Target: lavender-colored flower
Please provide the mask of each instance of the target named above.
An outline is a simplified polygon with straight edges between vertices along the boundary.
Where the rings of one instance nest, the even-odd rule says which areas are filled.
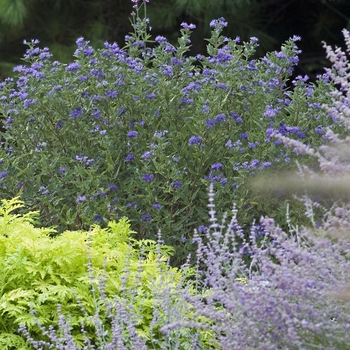
[[[211,168],[213,170],[217,170],[222,168],[224,166],[220,163],[216,163],[212,165]]]
[[[93,219],[93,222],[98,223],[102,221],[103,221],[103,217],[99,214],[96,214]]]
[[[4,171],[0,173],[0,179],[5,178],[7,176],[8,172],[6,171]]]
[[[133,156],[135,155],[131,153],[129,154],[125,157],[125,162],[129,162],[133,160],[135,157]]]
[[[215,125],[216,124],[214,120],[210,118],[209,117],[206,121],[206,125],[208,129],[213,128]]]
[[[142,220],[140,221],[144,221],[148,222],[151,221],[151,215],[147,213],[148,214],[145,214],[141,215],[140,219]]]
[[[142,177],[143,180],[147,182],[149,182],[153,181],[154,177],[154,175],[152,174],[143,174]]]
[[[169,131],[168,130],[164,130],[162,131],[156,131],[153,136],[159,138],[161,138],[167,134],[168,134]]]
[[[226,147],[231,148],[233,147],[232,141],[230,140],[228,140],[225,144]]]
[[[196,28],[196,25],[192,24],[187,24],[186,22],[182,22],[181,25],[182,28],[186,29],[191,30]]]
[[[44,186],[40,186],[39,188],[39,192],[41,192],[41,194],[46,195],[50,193],[50,191]]]
[[[203,225],[199,226],[197,230],[199,231],[197,232],[204,233],[208,232],[208,227]]]
[[[109,190],[112,191],[118,190],[118,187],[114,184],[112,184],[108,186]]]
[[[198,144],[202,142],[202,137],[198,136],[192,136],[189,140],[188,144],[190,145],[194,145]]]
[[[79,204],[87,200],[87,197],[85,196],[78,196],[76,200],[76,203]]]
[[[127,137],[129,138],[133,138],[137,137],[138,133],[137,131],[130,131],[127,133]]]
[[[174,76],[173,75],[173,69],[171,65],[163,64],[161,67],[160,71],[161,73],[170,77]]]
[[[30,99],[25,99],[23,103],[24,108],[27,108],[31,106],[32,105],[38,103],[34,100]]]
[[[147,100],[148,99],[153,99],[157,96],[153,93],[150,93],[145,96]]]
[[[56,124],[56,128],[59,129],[63,127],[64,123],[64,122],[65,121],[61,120]]]
[[[297,133],[299,131],[299,127],[294,126],[292,127],[287,126],[286,128],[285,126],[286,131],[292,134]]]
[[[229,23],[225,21],[224,17],[221,17],[221,18],[214,20],[211,21],[209,25],[211,27],[217,29],[221,29],[225,27],[227,27],[228,24]]]
[[[82,116],[83,114],[82,108],[80,107],[75,108],[77,109],[72,110],[72,112],[70,114],[71,118],[73,119],[78,116]]]
[[[192,104],[194,103],[194,99],[190,98],[188,98],[182,97],[181,99],[181,103],[186,104]]]
[[[74,71],[82,67],[80,65],[78,62],[75,62],[70,64],[66,67],[67,72],[68,71]]]
[[[182,182],[178,181],[174,181],[172,185],[173,185],[173,187],[177,189],[181,187],[182,187]]]
[[[220,114],[215,117],[215,122],[217,123],[221,122],[226,121],[226,118],[224,114]]]
[[[68,172],[67,171],[67,169],[63,167],[59,167],[58,173],[61,174]]]
[[[220,183],[223,185],[227,184],[227,180],[228,182],[227,178],[224,178],[220,180]]]
[[[245,133],[240,133],[240,135],[239,136],[245,140],[248,141],[248,132],[243,132]]]
[[[210,110],[208,106],[207,105],[203,105],[202,107],[202,111],[204,114],[208,114]]]
[[[156,35],[155,42],[156,42],[160,44],[164,44],[167,43],[167,39],[165,37],[158,35],[157,37]]]
[[[322,135],[326,132],[322,129],[324,128],[320,125],[315,128],[315,132],[320,135]]]
[[[154,152],[152,151],[147,151],[140,157],[143,159],[147,159],[154,155]]]
[[[137,204],[134,202],[130,202],[126,204],[126,207],[130,207],[137,208]]]
[[[162,205],[158,203],[153,203],[152,206],[158,210],[160,210],[162,207]]]

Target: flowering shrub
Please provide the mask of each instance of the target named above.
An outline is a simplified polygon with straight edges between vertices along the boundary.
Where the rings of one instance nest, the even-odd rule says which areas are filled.
[[[188,293],[185,299],[193,304],[198,316],[206,317],[210,324],[198,322],[175,322],[164,327],[164,333],[185,327],[194,328],[209,328],[218,336],[218,343],[222,348],[257,349],[350,349],[349,324],[349,305],[342,302],[349,301],[350,280],[349,197],[348,183],[349,175],[349,136],[342,139],[329,128],[325,130],[329,143],[316,148],[308,147],[298,140],[294,140],[279,133],[273,133],[276,138],[299,153],[317,157],[319,168],[319,173],[304,165],[300,169],[305,178],[300,178],[298,187],[295,177],[283,178],[275,189],[321,191],[335,200],[330,208],[326,208],[323,220],[318,225],[314,220],[313,209],[321,207],[307,195],[302,196],[312,228],[294,226],[287,220],[289,229],[286,233],[270,218],[262,217],[259,224],[252,225],[248,242],[239,246],[236,237],[244,237],[244,232],[237,219],[237,208],[233,208],[233,215],[229,224],[219,225],[215,216],[214,195],[211,188],[209,209],[211,225],[206,237],[208,243],[198,236],[197,266],[206,266],[204,271],[198,270],[197,284],[208,293],[203,297]],[[328,114],[344,128],[343,133],[349,134],[349,94],[348,75],[349,65],[345,55],[339,48],[335,52],[326,45],[328,56],[333,63],[333,69],[326,71],[332,81],[340,86],[339,91],[332,92],[333,106],[323,105]],[[350,52],[350,32],[343,30],[348,52]],[[246,256],[251,256],[248,266]],[[236,279],[238,275],[246,283]]]
[[[164,325],[160,330],[164,335],[156,341],[149,339],[149,343],[137,336],[136,329],[137,312],[126,300],[116,303],[110,342],[100,344],[101,349],[118,348],[134,348],[147,349],[150,344],[155,348],[172,349],[194,348],[203,349],[213,348],[222,349],[349,349],[350,339],[348,305],[342,303],[341,299],[348,300],[350,258],[350,241],[348,236],[349,220],[349,207],[346,189],[343,189],[343,196],[326,215],[319,228],[313,221],[311,201],[304,197],[313,228],[299,228],[288,222],[289,232],[284,232],[271,218],[263,217],[259,223],[251,226],[249,239],[245,241],[245,233],[237,218],[237,210],[234,205],[232,220],[219,226],[215,213],[213,183],[209,195],[209,228],[203,238],[196,232],[194,238],[198,244],[196,274],[182,290],[177,290],[176,299],[183,307],[194,312],[194,316],[190,318],[184,316],[183,309],[163,298],[163,309],[167,310]],[[320,172],[328,177],[322,177],[304,165],[302,171],[312,173],[313,188],[320,186],[324,188],[330,176],[343,186],[348,170],[348,156],[346,147],[350,138],[341,139],[329,127],[325,132],[330,143],[316,148],[307,147],[301,142],[276,133],[272,134],[288,146],[297,149],[299,154],[306,153],[317,157]],[[58,331],[51,330],[49,334],[50,341],[42,342],[30,341],[36,349],[53,346],[69,349],[80,349],[71,336],[70,322],[61,317]],[[347,116],[347,94],[333,92],[333,107],[323,106],[328,113],[348,131]],[[341,83],[346,93],[346,73],[341,80],[333,71],[328,71],[329,76],[337,83]],[[199,342],[206,329],[210,330],[208,343]],[[94,318],[95,325],[100,325],[101,318]],[[215,164],[211,170],[221,169],[221,165]],[[29,342],[31,335],[22,329]],[[245,243],[239,245],[237,236]],[[158,315],[156,311],[152,318],[157,320]],[[86,342],[86,349],[93,348]],[[340,71],[338,65],[333,70]]]
[[[31,208],[40,210],[40,219],[43,225],[56,225],[60,233],[66,229],[86,229],[94,222],[101,225],[126,215],[140,238],[156,239],[159,228],[166,243],[176,247],[176,262],[184,262],[189,251],[193,251],[192,234],[194,227],[203,232],[208,229],[201,224],[206,221],[206,194],[209,183],[214,183],[217,196],[217,207],[223,212],[234,200],[239,205],[243,223],[250,224],[253,218],[268,213],[277,218],[284,217],[283,196],[269,201],[250,192],[247,180],[251,175],[265,169],[293,168],[293,161],[297,158],[303,163],[302,157],[271,137],[276,130],[308,145],[318,145],[323,142],[324,127],[334,123],[321,108],[321,104],[330,102],[329,92],[334,90],[326,75],[321,76],[316,84],[307,83],[307,77],[298,77],[292,81],[293,89],[288,89],[287,84],[298,61],[299,50],[294,43],[300,39],[295,36],[283,44],[280,52],[273,52],[260,59],[252,59],[258,44],[257,38],[241,43],[239,38],[231,39],[220,34],[227,24],[222,18],[211,22],[212,34],[207,46],[208,56],[187,57],[186,53],[190,47],[190,36],[195,25],[183,23],[177,47],[172,46],[164,37],[158,36],[152,41],[149,34],[149,19],[139,17],[139,4],[135,1],[136,11],[131,18],[134,32],[127,36],[125,47],[105,42],[105,49],[95,50],[82,37],[77,40],[76,60],[68,65],[52,60],[49,48],[39,48],[37,39],[26,43],[29,47],[24,56],[25,64],[14,68],[18,75],[13,79],[9,78],[0,84],[0,111],[5,119],[4,143],[0,151],[0,185],[3,196],[11,198],[19,194]],[[300,218],[302,212],[295,209],[295,215]]]
[[[259,225],[252,225],[249,241],[241,247],[237,245],[236,235],[242,237],[243,231],[237,220],[237,210],[234,206],[232,220],[223,226],[217,223],[213,201],[214,193],[210,192],[211,226],[206,236],[208,243],[204,243],[198,235],[195,239],[200,243],[197,252],[198,266],[205,265],[205,271],[199,270],[197,282],[201,290],[206,290],[207,294],[195,295],[188,293],[184,298],[192,304],[198,316],[204,317],[209,323],[191,321],[187,322],[176,321],[161,328],[164,333],[183,328],[207,328],[213,331],[221,349],[349,349],[350,339],[349,327],[350,319],[348,306],[334,298],[334,290],[341,290],[349,281],[350,255],[350,240],[342,239],[336,242],[329,238],[319,238],[306,229],[299,230],[293,226],[288,233],[283,232],[270,218],[262,218]],[[247,266],[245,255],[251,255],[251,264]],[[258,242],[262,225],[264,238]]]

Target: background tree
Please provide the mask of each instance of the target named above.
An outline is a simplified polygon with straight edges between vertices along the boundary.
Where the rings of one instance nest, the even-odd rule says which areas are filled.
[[[192,49],[191,54],[204,53],[206,44],[203,39],[209,36],[209,23],[213,18],[225,17],[229,24],[225,34],[230,37],[240,36],[245,42],[252,36],[259,38],[260,46],[257,55],[262,55],[269,51],[278,49],[281,43],[294,35],[300,35],[303,39],[299,46],[303,51],[297,74],[309,74],[312,80],[315,76],[323,71],[323,67],[328,65],[321,43],[322,39],[333,45],[342,46],[341,28],[350,28],[350,2],[345,0],[218,0],[214,1],[198,0],[151,0],[147,7],[148,15],[151,21],[153,35],[162,34],[175,43],[178,35],[180,22],[185,21],[196,24],[197,29],[192,37]],[[91,41],[92,46],[101,47],[104,41],[115,41],[123,45],[124,37],[131,29],[128,18],[131,11],[131,2],[127,0],[106,0],[102,2],[97,0],[53,0],[49,1],[39,0],[0,0],[0,79],[11,75],[12,68],[19,63],[25,49],[22,43],[24,39],[38,38],[43,46],[48,46],[53,54],[55,60],[67,62],[73,59],[72,54],[76,48],[75,41],[78,37],[82,36]]]

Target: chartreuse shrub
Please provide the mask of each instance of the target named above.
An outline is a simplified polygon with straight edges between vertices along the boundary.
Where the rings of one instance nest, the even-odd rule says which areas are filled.
[[[19,327],[29,332],[34,345],[39,340],[46,341],[49,335],[43,335],[43,328],[50,326],[57,330],[58,336],[63,334],[62,325],[64,316],[69,322],[68,330],[77,345],[82,345],[87,338],[91,343],[100,345],[111,341],[111,331],[117,321],[112,317],[115,311],[122,306],[127,310],[131,318],[122,318],[122,323],[129,324],[134,327],[133,334],[129,327],[122,331],[123,335],[143,343],[154,342],[154,348],[162,336],[158,329],[167,322],[182,318],[181,313],[190,315],[190,310],[175,293],[184,280],[185,270],[181,273],[175,268],[168,267],[166,261],[172,249],[149,240],[139,241],[132,240],[129,222],[124,218],[117,222],[110,222],[105,229],[95,226],[90,231],[66,231],[56,237],[51,237],[55,230],[47,228],[35,228],[32,223],[37,213],[31,212],[24,215],[13,214],[23,206],[22,202],[17,198],[10,200],[3,200],[0,211],[0,349],[26,349],[31,348],[17,332]],[[201,337],[209,343],[211,337],[209,332],[203,332]],[[196,333],[192,333],[185,340],[190,344]],[[183,333],[172,338],[181,341]]]
[[[228,38],[221,34],[228,24],[223,18],[210,22],[211,36],[208,40],[207,55],[188,56],[194,24],[182,23],[177,46],[173,46],[162,36],[151,39],[148,17],[140,15],[140,8],[146,1],[133,1],[135,10],[132,16],[133,32],[125,38],[125,47],[106,42],[103,49],[94,50],[84,38],[78,38],[75,62],[64,64],[53,60],[48,48],[39,48],[39,40],[25,41],[28,46],[21,65],[15,68],[16,76],[0,83],[0,112],[4,117],[6,132],[0,135],[4,142],[0,152],[0,186],[2,195],[9,199],[20,194],[30,208],[40,211],[40,220],[44,226],[56,225],[60,233],[67,229],[87,229],[94,222],[104,226],[110,221],[126,215],[139,238],[155,239],[160,228],[165,242],[176,249],[175,260],[180,265],[194,248],[192,242],[193,228],[205,233],[207,188],[210,182],[214,183],[217,196],[217,205],[222,213],[235,201],[239,207],[242,224],[250,225],[253,219],[267,213],[282,222],[285,216],[284,197],[268,199],[251,192],[247,179],[259,171],[295,168],[293,160],[310,161],[307,156],[300,156],[270,136],[275,131],[314,146],[324,142],[324,127],[334,123],[320,107],[330,102],[330,92],[335,89],[326,76],[320,76],[315,84],[300,76],[292,80],[291,76],[298,61],[297,35],[282,44],[281,51],[271,52],[261,58],[254,57],[259,39],[252,37],[249,42],[240,42],[240,38]],[[302,216],[303,208],[295,206],[292,211],[299,220]]]

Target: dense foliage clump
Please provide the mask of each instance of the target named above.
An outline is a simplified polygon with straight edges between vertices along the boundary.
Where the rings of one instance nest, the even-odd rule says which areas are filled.
[[[257,38],[241,43],[239,38],[232,39],[220,35],[227,22],[222,18],[210,22],[211,34],[207,47],[208,55],[188,56],[194,25],[183,23],[177,47],[172,46],[162,35],[152,39],[148,33],[149,20],[139,18],[138,11],[132,18],[134,32],[127,36],[124,48],[106,42],[104,49],[95,50],[82,37],[77,40],[76,60],[68,65],[52,60],[48,48],[39,48],[37,39],[31,41],[24,57],[25,64],[15,68],[16,77],[6,79],[0,86],[0,111],[5,119],[4,143],[0,151],[0,185],[3,195],[9,199],[19,194],[31,208],[40,211],[40,220],[44,226],[55,225],[61,233],[65,229],[86,229],[94,222],[104,226],[109,221],[126,215],[140,238],[156,238],[160,228],[165,242],[175,247],[177,263],[184,262],[189,251],[193,251],[193,228],[206,232],[206,195],[209,183],[214,183],[218,208],[223,212],[234,200],[239,206],[242,223],[249,226],[252,220],[268,213],[276,218],[284,218],[285,207],[283,194],[269,200],[251,192],[247,179],[260,171],[295,168],[294,160],[304,161],[302,157],[271,137],[274,131],[315,147],[324,142],[325,127],[334,123],[321,108],[322,103],[330,103],[329,91],[334,90],[326,75],[319,78],[316,84],[307,83],[307,76],[289,80],[298,61],[297,36],[289,39],[278,52],[272,52],[259,59],[251,59],[259,45]],[[295,217],[301,218],[302,208],[294,204]]]
[[[349,295],[350,243],[349,237],[350,213],[348,182],[349,164],[349,64],[344,52],[325,46],[333,67],[314,85],[306,83],[307,77],[296,78],[290,91],[285,85],[297,60],[296,36],[288,41],[278,53],[274,52],[259,60],[248,60],[258,41],[254,38],[243,44],[219,35],[226,24],[223,18],[211,21],[212,35],[208,45],[208,56],[185,57],[193,24],[183,23],[178,47],[174,48],[162,37],[156,37],[154,48],[147,33],[148,19],[139,19],[139,0],[133,0],[136,13],[133,18],[134,33],[126,39],[126,48],[106,43],[105,50],[95,51],[81,38],[77,40],[76,61],[65,66],[57,62],[50,63],[48,49],[38,49],[36,40],[31,41],[25,58],[31,65],[18,67],[19,75],[16,80],[8,79],[1,84],[0,107],[7,118],[0,164],[0,185],[7,197],[19,192],[32,208],[40,208],[44,228],[34,228],[34,212],[25,214],[20,198],[4,199],[0,212],[0,345],[8,349],[236,349],[350,349]],[[177,263],[184,262],[188,251],[196,251],[195,257],[176,269],[167,262],[174,249],[162,244],[162,239],[175,245]],[[284,206],[282,193],[298,195],[303,194]],[[344,30],[347,49],[350,53],[350,33]],[[294,176],[294,159],[298,161],[299,177]],[[137,239],[130,237],[132,224],[137,230]],[[235,203],[229,221],[225,212]],[[210,202],[206,207],[208,185]]]
[[[127,334],[145,343],[152,338],[156,339],[160,337],[159,328],[163,325],[166,312],[161,298],[166,296],[170,307],[182,309],[181,300],[176,301],[173,297],[174,291],[181,286],[185,276],[176,269],[167,266],[167,260],[172,249],[149,240],[135,241],[131,236],[130,223],[124,218],[118,222],[110,222],[106,230],[95,225],[90,231],[66,231],[56,237],[51,237],[53,230],[45,228],[36,228],[32,225],[36,213],[30,212],[23,216],[14,213],[24,205],[18,198],[8,201],[4,200],[0,210],[0,278],[1,282],[0,297],[0,344],[2,349],[26,348],[24,338],[16,333],[19,327],[24,325],[34,339],[49,339],[42,335],[42,328],[50,325],[56,327],[61,324],[63,315],[69,319],[69,330],[77,344],[82,344],[86,338],[93,344],[110,341],[110,335],[101,337],[113,327],[113,316],[119,308],[124,306],[135,317],[131,319],[135,324],[134,334]],[[152,321],[155,308],[159,311],[159,319]],[[84,333],[80,330],[84,324]]]

